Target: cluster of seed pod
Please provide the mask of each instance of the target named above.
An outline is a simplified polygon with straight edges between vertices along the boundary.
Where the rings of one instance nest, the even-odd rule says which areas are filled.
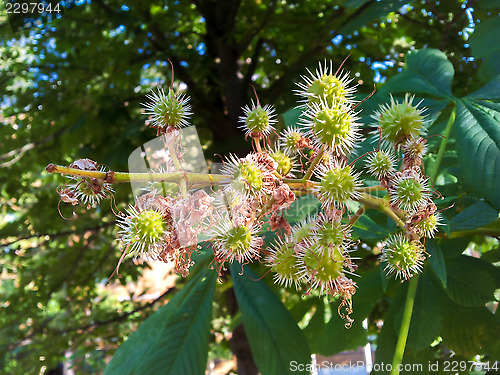
[[[426,153],[426,139],[421,137],[425,134],[423,110],[419,109],[413,105],[413,98],[406,95],[403,102],[397,103],[391,96],[391,103],[381,107],[372,117],[377,120],[378,128],[375,132],[380,134],[381,140],[389,146],[386,151],[379,149],[368,157],[367,164],[368,171],[380,181],[381,186],[387,189],[392,208],[405,222],[405,233],[396,233],[384,241],[382,251],[381,260],[386,263],[386,269],[389,274],[396,273],[397,277],[408,279],[421,270],[426,256],[425,248],[422,242],[422,238],[432,238],[437,230],[441,218],[431,198],[432,191],[429,185],[429,179],[425,176],[421,160]],[[403,158],[399,172],[395,169],[396,159],[392,151],[402,152]]]
[[[166,262],[174,261],[175,265],[175,271],[182,276],[188,276],[189,268],[193,263],[190,258],[198,243],[198,234],[206,230],[206,219],[212,219],[214,197],[210,197],[204,190],[198,190],[192,194],[188,193],[186,197],[178,196],[174,198],[161,195],[158,190],[153,188],[151,191],[136,198],[136,204],[127,208],[127,213],[118,215],[119,237],[126,249],[125,254],[130,253],[140,260],[158,260]]]
[[[113,193],[113,189],[109,183],[102,179],[92,177],[74,176],[69,176],[69,181],[65,184],[58,187],[57,191],[60,197],[61,201],[73,205],[81,204],[82,205],[89,209],[98,205],[103,198],[110,197]],[[100,168],[96,162],[86,158],[87,159],[79,159],[70,164],[70,168],[86,171],[97,171],[104,172],[105,168],[101,166]]]
[[[271,105],[261,106],[259,100],[244,108],[240,120],[242,129],[254,144],[254,151],[243,157],[231,155],[226,159],[221,170],[223,178],[212,196],[203,190],[183,190],[177,195],[164,197],[155,188],[136,198],[136,204],[129,207],[126,214],[118,214],[119,235],[125,249],[124,254],[133,254],[136,258],[175,261],[177,273],[186,276],[191,265],[190,256],[199,241],[210,240],[220,276],[228,263],[258,261],[270,267],[277,283],[287,286],[295,285],[307,294],[315,291],[320,295],[340,296],[348,314],[342,314],[350,325],[351,299],[357,285],[350,277],[355,275],[356,267],[351,256],[355,244],[351,237],[351,228],[357,218],[348,214],[347,205],[348,201],[360,201],[367,194],[360,174],[349,161],[353,148],[362,139],[353,82],[345,72],[333,71],[333,64],[324,62],[313,74],[310,70],[296,90],[301,99],[299,107],[302,111],[298,124],[282,131],[275,146],[271,146],[269,139],[276,123],[275,111]],[[423,110],[413,103],[413,98],[407,97],[400,103],[393,99],[374,114],[374,134],[379,136],[379,147],[365,158],[367,172],[379,180],[381,189],[387,190],[387,207],[401,223],[403,231],[390,236],[382,245],[381,261],[387,263],[386,270],[405,280],[420,271],[426,252],[421,238],[433,236],[441,219],[431,198],[429,182],[423,171],[422,158],[426,152]],[[147,96],[152,101],[145,104],[148,124],[163,137],[174,162],[183,157],[177,134],[181,128],[187,126],[191,110],[188,97],[175,94],[172,87],[166,93],[161,89]],[[291,227],[286,218],[286,210],[301,194],[314,194],[321,203],[321,212]],[[75,205],[75,199],[92,204],[97,202],[76,193],[81,184],[61,190],[61,200]],[[267,246],[259,232],[266,221],[279,235],[275,242]],[[107,185],[97,184],[89,193],[100,196],[111,191]],[[90,161],[74,167],[93,170],[98,167]],[[402,162],[396,159],[399,154],[403,155]],[[89,180],[92,188],[96,182]]]

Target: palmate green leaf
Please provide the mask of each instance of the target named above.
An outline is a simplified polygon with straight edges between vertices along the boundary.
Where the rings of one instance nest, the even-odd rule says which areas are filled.
[[[495,281],[490,273],[490,264],[479,259],[468,256],[462,255],[447,261],[447,285],[446,292],[451,299],[455,302],[465,306],[482,306],[487,302],[493,300],[493,294],[495,290]]]
[[[435,338],[439,336],[442,320],[442,306],[438,302],[442,295],[443,291],[438,281],[430,271],[429,267],[426,267],[420,277],[418,283],[407,341],[407,345],[411,350],[416,351],[422,350],[432,343]]]
[[[436,240],[432,239],[427,241],[426,246],[426,250],[429,254],[429,264],[431,268],[440,281],[443,287],[446,288],[447,284],[446,265],[445,259],[443,254]]]
[[[385,363],[384,364],[392,363],[392,361],[399,332],[399,326],[396,327],[396,319],[401,314],[404,307],[408,287],[408,283],[403,283],[398,288],[394,296],[390,299],[390,303],[384,319],[384,324],[380,332],[377,336],[377,348],[375,354],[375,358],[374,362],[377,364]],[[371,374],[388,374],[388,371],[377,371],[377,367],[375,367]]]
[[[323,354],[322,350],[317,346],[317,338],[324,330],[327,323],[325,320],[325,305],[327,305],[323,299],[317,299],[314,312],[308,324],[303,330],[303,332],[309,343],[312,352],[314,353]]]
[[[216,273],[207,267],[197,267],[197,271],[189,282],[164,306],[142,323],[139,327],[117,351],[113,357],[104,374],[109,375],[122,375],[191,374],[205,374],[208,352],[208,345],[212,306],[216,280]]]
[[[500,349],[498,343],[498,337],[500,337],[500,320],[485,307],[467,307],[454,303],[450,300],[442,301],[444,312],[444,316],[442,332],[443,343],[450,349],[459,354],[470,357],[479,354],[486,354],[490,355],[492,360],[500,360]]]
[[[368,216],[365,214],[358,219],[352,228],[352,234],[353,238],[360,238],[364,240],[380,240],[385,238],[390,234],[386,229],[379,225]]]
[[[494,209],[491,205],[483,201],[480,201],[468,207],[457,215],[452,218],[449,222],[451,232],[452,231],[456,231],[474,229],[484,226],[489,224],[498,218],[498,210]]]
[[[498,16],[486,19],[476,25],[475,30],[469,40],[470,46],[473,56],[483,59],[479,67],[479,76],[483,81],[487,81],[500,74],[500,46],[498,42],[498,36],[500,33],[500,19]]]
[[[454,70],[453,66],[444,53],[435,49],[422,49],[424,50],[409,51],[406,58],[406,69],[399,74],[393,77],[383,86],[379,92],[386,95],[391,92],[408,92],[425,94],[449,100],[452,96],[451,89],[451,84],[454,74]]]
[[[387,264],[381,262],[377,268],[378,268],[379,279],[381,280],[382,291],[385,293],[387,290],[389,284],[390,278],[391,277],[387,275],[387,271],[386,268]]]
[[[499,9],[500,7],[500,5],[497,0],[483,0],[477,5],[482,9]]]
[[[345,328],[345,321],[339,316],[338,311],[339,302],[333,303],[329,305],[330,309],[327,314],[332,317],[325,323],[325,302],[321,301],[309,324],[304,331],[312,351],[318,354],[328,356],[347,350],[353,350],[365,344],[367,340],[367,332],[362,325],[363,318],[359,315],[356,307],[351,317],[355,320],[350,329]]]
[[[434,239],[438,244],[445,259],[446,260],[454,258],[460,256],[468,246],[470,242],[470,238],[466,237],[456,237],[458,238]]]
[[[296,125],[299,120],[301,113],[302,115],[302,110],[301,110],[297,108],[292,108],[281,115],[282,118],[286,127],[291,127],[296,126]]]
[[[387,237],[390,232],[385,228],[378,224],[375,220],[377,220],[377,211],[373,210],[369,210],[364,214],[356,221],[352,227],[352,237],[356,239],[361,239],[364,241],[369,240],[374,241],[381,240]],[[353,215],[361,206],[358,202],[351,201],[346,202],[346,206]],[[385,223],[386,217],[384,214],[383,219]]]
[[[248,267],[243,267],[243,274],[240,275],[242,267],[239,263],[233,263],[230,268],[233,279],[234,289],[242,316],[244,326],[252,350],[252,354],[259,371],[264,375],[310,373],[306,371],[291,371],[291,362],[294,361],[298,364],[308,365],[311,361],[310,354],[306,339],[294,319],[280,300],[263,280],[257,280],[260,278]]]
[[[466,183],[473,191],[489,200],[496,208],[500,208],[500,112],[493,110],[478,102],[474,102],[468,99],[462,99],[457,102],[456,134],[457,136],[456,142],[457,150],[463,177]]]
[[[317,212],[320,206],[320,201],[313,195],[311,194],[300,197],[294,201],[286,211],[286,218],[289,222],[291,224],[297,223],[305,219],[309,216]]]
[[[347,0],[344,4],[346,8],[357,8],[365,4],[365,3],[370,0]]]
[[[480,89],[473,93],[467,96],[467,98],[472,99],[478,99],[491,100],[500,99],[500,75],[498,75]]]
[[[318,299],[314,297],[304,298],[301,296],[295,303],[291,305],[287,305],[288,310],[296,322],[299,323],[310,310],[318,303]]]

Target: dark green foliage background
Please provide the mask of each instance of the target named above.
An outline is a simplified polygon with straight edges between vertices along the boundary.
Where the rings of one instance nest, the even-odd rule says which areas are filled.
[[[149,305],[128,301],[119,302],[97,289],[111,274],[120,256],[113,216],[107,201],[93,211],[77,207],[78,220],[66,221],[58,216],[56,187],[65,179],[45,173],[47,163],[67,164],[87,156],[115,170],[126,170],[129,152],[155,136],[145,125],[140,105],[153,83],[170,84],[169,58],[175,67],[176,81],[184,81],[193,104],[194,120],[209,160],[220,161],[214,154],[243,153],[250,147],[236,126],[241,106],[248,104],[253,81],[262,103],[274,104],[283,115],[278,126],[294,125],[296,100],[292,91],[306,68],[315,69],[318,60],[331,59],[337,67],[350,52],[345,67],[359,84],[360,98],[373,90],[374,62],[390,60],[395,65],[380,72],[389,79],[385,85],[377,83],[378,93],[360,106],[363,124],[371,124],[370,113],[391,94],[399,98],[410,91],[427,106],[428,135],[449,133],[448,138],[431,137],[425,165],[428,175],[437,176],[435,186],[445,198],[436,200],[446,219],[439,238],[426,242],[430,257],[420,278],[405,358],[407,362],[441,361],[451,350],[467,361],[478,353],[491,362],[500,359],[500,319],[492,311],[499,297],[500,126],[499,6],[496,1],[403,2],[390,0],[304,1],[139,1],[127,3],[111,0],[98,0],[74,7],[59,18],[38,28],[12,31],[5,13],[0,8],[0,122],[0,253],[0,374],[37,374],[42,366],[53,369],[68,356],[79,374],[103,373],[107,359],[124,342],[105,373],[123,375],[125,363],[128,373],[143,374],[151,362],[171,374],[203,371],[208,355],[229,356],[229,343],[215,344],[213,327],[245,325],[255,361],[262,374],[286,373],[289,360],[307,361],[311,352],[328,355],[363,345],[376,335],[376,362],[391,362],[408,284],[383,278],[376,257],[368,250],[396,229],[384,215],[372,210],[357,223],[352,234],[368,247],[357,250],[359,287],[353,299],[355,324],[347,331],[336,313],[338,304],[274,287],[271,276],[255,282],[266,270],[254,265],[239,276],[240,267],[235,265],[222,286],[202,256],[194,273]],[[305,198],[291,206],[290,222],[297,221],[318,208],[315,199]],[[125,260],[120,269],[123,285],[138,278],[142,269]],[[225,289],[233,287],[241,311],[232,317],[225,306]],[[117,186],[115,197],[121,209],[132,199],[129,185]],[[358,151],[360,155],[371,147],[369,138]],[[475,25],[470,25],[466,10],[472,8]],[[463,35],[467,28],[475,29],[468,41]],[[368,332],[360,325],[366,317],[370,321]],[[61,204],[62,213],[71,217],[71,209]],[[344,38],[336,46],[331,39],[340,35]],[[165,350],[173,342],[178,352]]]

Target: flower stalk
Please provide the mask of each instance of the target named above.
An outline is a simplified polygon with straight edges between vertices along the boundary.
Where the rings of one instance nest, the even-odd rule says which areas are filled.
[[[412,277],[410,281],[403,313],[402,321],[394,355],[392,365],[392,369],[390,375],[399,375],[402,361],[406,345],[411,319],[414,304],[418,282],[419,276],[417,273],[416,275]]]
[[[183,171],[182,167],[178,159],[175,151],[173,146],[169,144],[168,146],[168,150],[169,152],[175,167],[178,171]],[[180,188],[182,197],[185,198],[187,197],[187,183],[186,178],[182,178],[179,183]]]
[[[57,165],[51,163],[45,169],[50,173],[56,173],[71,176],[89,177],[99,179],[111,183],[138,182],[144,181],[155,182],[170,182],[180,184],[182,190],[183,182],[185,187],[189,186],[199,188],[219,184],[230,176],[219,174],[207,174],[183,171],[179,172],[161,173],[137,173],[115,172],[107,172],[83,170]],[[395,222],[402,229],[404,229],[404,223],[398,215],[391,209],[387,200],[364,193],[361,198],[355,200],[361,203],[367,208],[374,208],[384,213]],[[282,181],[287,184],[297,195],[305,195],[310,193],[318,184],[317,182],[300,179],[287,179]],[[376,186],[364,187],[359,190],[362,192],[383,190],[382,186],[378,185]],[[351,227],[359,218],[363,214],[357,215],[357,213],[351,219],[357,218],[353,222],[349,221]]]
[[[302,180],[304,182],[306,182],[311,176],[316,167],[316,166],[322,158],[325,151],[326,147],[324,144],[319,151],[316,156],[311,163],[310,167],[309,167],[304,176]]]
[[[197,187],[210,186],[219,183],[230,176],[218,174],[208,174],[189,172],[184,171],[168,173],[137,173],[115,172],[105,172],[84,170],[56,165],[51,163],[45,169],[50,173],[55,173],[73,176],[89,177],[103,180],[109,183],[139,182],[143,181],[160,182],[168,182],[179,183],[184,180],[188,182],[191,185],[197,185]]]
[[[387,200],[364,193],[362,197],[357,200],[368,208],[374,208],[384,213],[390,218],[403,230],[405,230],[405,225],[400,216],[390,208],[389,203]]]
[[[444,154],[451,130],[455,122],[456,114],[456,106],[454,106],[451,113],[446,126],[440,145],[436,158],[436,160],[432,170],[430,174],[430,179],[433,185],[434,184],[438,175],[439,170]]]

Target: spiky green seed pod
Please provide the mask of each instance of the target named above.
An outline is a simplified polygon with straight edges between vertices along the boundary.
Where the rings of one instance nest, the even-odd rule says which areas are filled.
[[[409,139],[404,143],[402,147],[405,157],[408,157],[412,159],[421,158],[427,153],[426,140],[420,137],[416,137],[418,138],[413,138]]]
[[[390,191],[391,203],[405,210],[410,211],[425,203],[430,196],[429,192],[428,181],[423,177],[415,175],[411,175],[407,176],[397,176],[394,180],[394,184]]]
[[[297,272],[298,272],[298,259],[295,253],[295,244],[286,240],[284,241],[279,239],[269,250],[270,254],[268,258],[268,263],[275,274],[274,279],[277,284],[284,285],[287,287],[293,283],[297,286],[300,282]]]
[[[227,192],[233,192],[240,195],[245,196],[260,194],[262,192],[264,184],[264,173],[255,162],[245,159],[239,159],[232,155],[229,160],[226,162],[221,170],[221,173],[230,176],[224,183]]]
[[[274,150],[269,153],[270,156],[276,161],[277,165],[276,171],[282,176],[286,176],[290,174],[292,170],[294,161],[287,153],[283,151],[278,149],[279,150]]]
[[[372,116],[378,123],[376,126],[380,128],[382,138],[398,145],[411,138],[417,137],[424,132],[422,111],[412,104],[414,98],[407,95],[402,103],[397,103],[391,95],[391,104],[384,105]],[[374,133],[379,131],[377,129]]]
[[[427,218],[417,223],[415,227],[416,231],[424,236],[429,238],[433,238],[435,233],[438,229],[438,225],[441,225],[441,218],[440,214],[434,214],[432,215],[431,215]]]
[[[243,224],[238,224],[228,219],[221,219],[214,227],[208,235],[212,237],[217,258],[231,263],[235,260],[239,262],[250,261],[250,260],[259,256],[260,243],[256,234],[256,230],[254,227]]]
[[[410,241],[399,233],[390,237],[385,241],[385,245],[382,253],[380,257],[381,261],[387,263],[385,270],[387,270],[387,276],[396,273],[396,277],[408,279],[417,273],[421,272],[423,263],[425,259],[424,250],[420,242],[418,241]]]
[[[350,165],[346,165],[342,163],[331,162],[326,165],[320,165],[316,173],[320,179],[319,185],[316,189],[317,194],[324,207],[331,208],[340,206],[350,199],[355,199],[360,196],[359,189],[360,188],[359,175],[355,173]]]
[[[255,105],[252,100],[252,105],[250,109],[247,105],[243,109],[245,115],[240,117],[240,122],[244,123],[239,127],[245,130],[246,135],[261,136],[265,137],[274,129],[273,124],[276,123],[274,109],[271,105],[266,105],[263,107],[259,104]]]
[[[150,209],[144,210],[139,210],[131,205],[127,211],[128,215],[124,216],[118,216],[118,224],[121,229],[119,232],[120,239],[125,246],[130,246],[129,252],[134,254],[134,258],[155,259],[163,246],[165,241],[165,236],[167,233],[167,224],[162,212]]]
[[[333,294],[338,290],[338,280],[344,278],[344,267],[346,258],[338,248],[331,252],[325,250],[319,245],[308,240],[298,245],[299,249],[297,253],[299,271],[298,274],[300,278],[304,283],[308,284],[311,289],[320,288],[320,294],[328,293]]]
[[[237,253],[241,253],[244,252],[250,248],[252,235],[251,234],[250,229],[245,226],[239,226],[232,228],[222,236],[223,242],[224,240],[228,248]]]
[[[304,113],[303,124],[308,130],[308,134],[314,141],[317,147],[325,145],[335,154],[340,155],[346,155],[353,147],[359,137],[357,130],[358,129],[357,118],[355,114],[350,111],[350,108],[343,104],[337,103],[330,107],[321,101],[321,105],[315,103]]]
[[[152,127],[156,128],[162,131],[166,131],[170,129],[178,129],[189,125],[188,119],[191,114],[191,106],[188,104],[189,98],[183,95],[176,95],[170,87],[166,95],[162,88],[159,88],[157,93],[153,91],[147,96],[152,102],[143,104],[146,109],[146,114],[152,116]]]
[[[374,176],[378,179],[389,176],[391,174],[395,171],[394,165],[395,163],[394,157],[389,151],[380,150],[376,152],[369,155],[366,162],[367,168],[369,173]]]
[[[325,248],[333,247],[340,248],[344,247],[344,242],[348,233],[348,229],[339,222],[327,220],[320,222],[316,226],[316,233],[315,237],[317,240],[319,245]]]
[[[343,267],[345,258],[341,252],[337,249],[331,255],[329,252],[321,251],[320,246],[314,246],[304,253],[303,261],[308,270],[315,272],[315,277],[321,282],[326,282],[339,276],[342,274]]]
[[[289,154],[294,155],[303,147],[304,139],[304,134],[299,130],[295,128],[287,128],[281,132],[279,139],[279,146],[286,152],[291,153]]]
[[[315,104],[320,104],[320,101],[325,102],[328,107],[334,106],[334,103],[348,103],[352,104],[355,87],[347,86],[353,81],[349,77],[349,73],[337,76],[333,69],[333,64],[330,60],[329,66],[325,60],[324,66],[320,63],[315,75],[308,69],[309,76],[302,76],[304,83],[297,83],[300,89],[295,91],[298,95],[304,98],[303,102],[308,106]]]
[[[307,238],[310,236],[315,226],[314,219],[313,217],[309,217],[293,227],[292,230],[292,240],[296,243],[298,243]]]

